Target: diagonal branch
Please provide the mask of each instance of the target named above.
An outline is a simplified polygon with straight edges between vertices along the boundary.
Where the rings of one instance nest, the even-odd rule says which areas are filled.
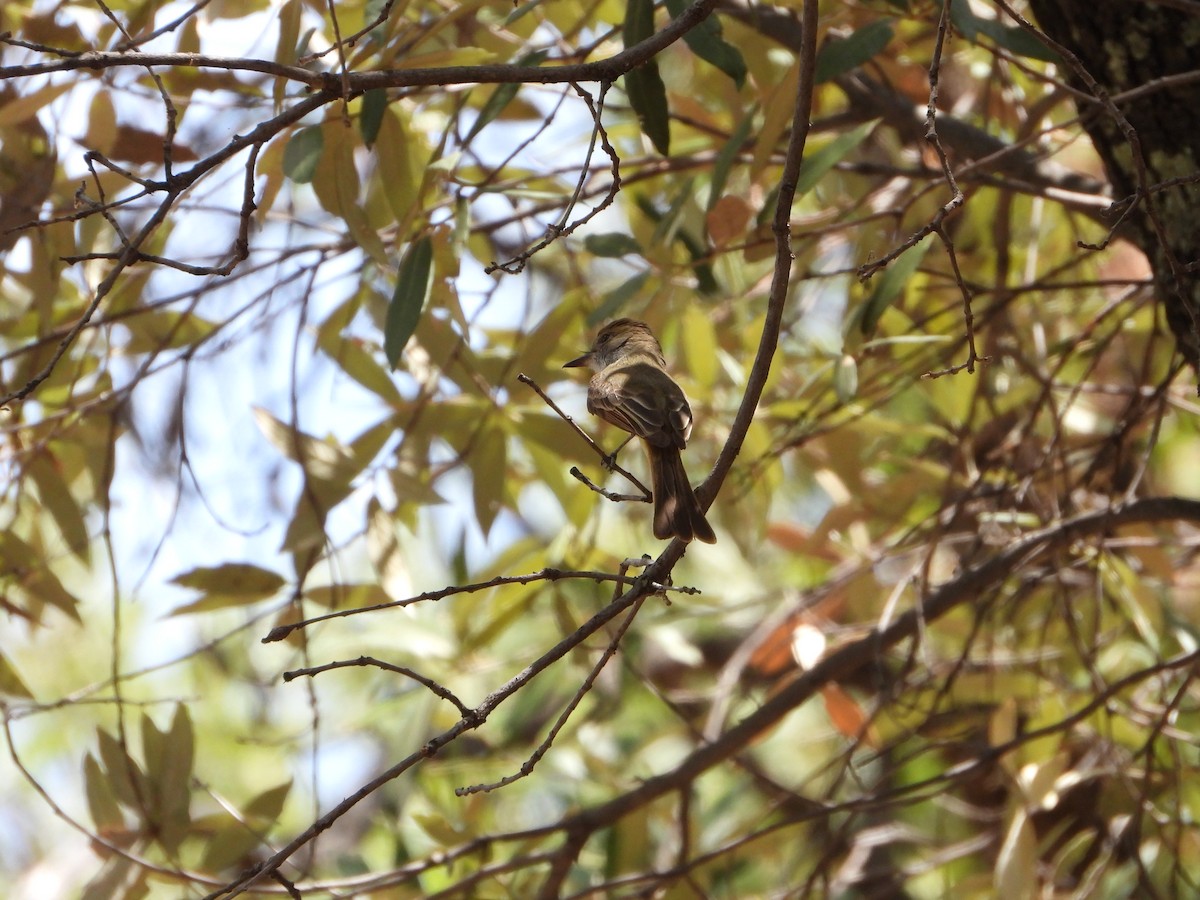
[[[661,797],[695,781],[697,777],[748,747],[757,737],[816,694],[823,685],[846,680],[875,659],[879,653],[917,635],[918,631],[963,603],[967,603],[1002,582],[1011,572],[1079,539],[1099,534],[1120,526],[1185,520],[1200,523],[1200,501],[1174,497],[1144,499],[1082,515],[1035,531],[937,589],[920,604],[904,613],[886,628],[877,629],[839,649],[774,693],[763,705],[711,743],[702,746],[669,771],[644,781],[636,788],[609,801],[567,816],[546,830],[563,832],[569,841],[582,839]]]
[[[772,228],[775,238],[775,263],[762,333],[743,397],[730,429],[730,434],[710,475],[696,492],[705,509],[712,502],[729,472],[742,447],[767,381],[778,344],[787,297],[793,260],[790,225],[792,208],[811,119],[815,81],[816,38],[818,11],[815,0],[804,0],[801,26],[803,45],[799,53],[800,73],[790,141],[787,149]]]

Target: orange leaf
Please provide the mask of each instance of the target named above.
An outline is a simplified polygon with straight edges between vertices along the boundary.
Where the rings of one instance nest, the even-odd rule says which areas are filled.
[[[821,690],[830,720],[837,731],[848,738],[861,739],[870,746],[876,746],[876,740],[869,726],[868,717],[860,705],[838,685],[830,683],[823,686]]]

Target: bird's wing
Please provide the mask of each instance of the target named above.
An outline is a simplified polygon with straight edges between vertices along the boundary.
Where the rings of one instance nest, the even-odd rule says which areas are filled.
[[[598,373],[589,384],[588,410],[603,419],[643,439],[653,446],[684,448],[691,431],[692,413],[682,390],[662,369],[645,362],[616,363]]]

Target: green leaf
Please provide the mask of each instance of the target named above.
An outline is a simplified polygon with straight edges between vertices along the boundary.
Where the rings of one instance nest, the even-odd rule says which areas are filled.
[[[739,89],[743,86],[747,72],[747,66],[741,52],[724,40],[720,23],[715,15],[711,15],[696,27],[688,31],[684,37],[685,42],[696,55],[726,74],[733,80]],[[687,5],[684,0],[666,0],[666,5],[672,17],[677,18],[683,13]]]
[[[890,20],[877,20],[857,30],[845,38],[827,40],[818,53],[815,65],[815,79],[817,83],[824,83],[847,71],[854,69],[875,56],[885,48],[893,36],[893,29]]]
[[[862,124],[851,131],[838,137],[811,156],[805,158],[799,172],[796,191],[797,197],[811,190],[829,170],[860,144],[878,123],[877,119]]]
[[[719,352],[716,327],[710,315],[710,311],[697,304],[691,304],[684,310],[681,332],[681,341],[688,368],[696,382],[706,388],[711,388],[718,376]]]
[[[669,156],[670,135],[668,106],[665,87],[661,79],[656,62],[652,59],[624,75],[624,86],[632,107],[637,115],[643,131],[657,150],[664,156]],[[651,36],[653,32],[653,0],[628,0],[624,28],[624,46],[628,48]]]
[[[735,160],[748,139],[753,125],[754,111],[752,110],[744,116],[728,140],[719,152],[713,166],[707,208],[710,211],[723,194],[729,173]]]
[[[301,129],[292,135],[285,148],[283,158],[284,173],[292,180],[298,183],[310,183],[313,178],[323,150],[323,134],[320,126],[312,126]]]
[[[465,137],[465,142],[469,142],[489,123],[499,116],[516,95],[521,85],[518,81],[498,85],[482,107],[475,121]],[[516,65],[535,68],[549,56],[549,51],[544,49],[526,54],[516,61]]]
[[[279,817],[292,786],[292,780],[288,781],[275,787],[268,789],[254,797],[243,809],[243,815],[248,818],[256,825],[265,826],[273,824]]]
[[[261,407],[253,407],[252,411],[255,419],[262,432],[282,455],[300,464],[315,485],[329,483],[347,486],[363,467],[338,440],[332,437],[319,439],[283,422]]]
[[[89,546],[89,541],[83,513],[64,479],[63,463],[49,451],[36,456],[26,465],[25,472],[36,485],[39,503],[51,514],[67,546],[79,559],[86,559]]]
[[[90,815],[95,826],[101,832],[124,827],[124,819],[111,784],[96,759],[89,753],[84,758],[83,770],[85,782],[85,792]]]
[[[616,258],[631,254],[640,254],[644,251],[639,242],[630,235],[618,232],[589,235],[584,240],[585,248],[595,256],[610,258]]]
[[[107,776],[106,782],[118,801],[127,808],[135,810],[140,809],[141,799],[148,793],[145,777],[137,763],[127,754],[121,742],[106,731],[98,728],[97,733],[99,757]],[[134,784],[135,780],[138,786],[135,791]]]
[[[430,292],[431,284],[433,249],[430,236],[423,236],[411,245],[400,264],[395,288],[387,311],[384,347],[386,357],[393,370],[397,367],[404,348],[417,327],[422,309]]]
[[[359,126],[364,144],[368,147],[373,145],[379,132],[389,101],[386,89],[374,89],[366,92],[363,96],[361,114],[359,120]]]
[[[719,286],[714,276],[708,248],[700,241],[686,231],[682,229],[677,233],[676,238],[687,250],[693,262],[693,273],[697,280],[697,288],[701,293],[711,296],[719,293]]]
[[[933,242],[928,236],[889,265],[879,278],[873,293],[851,317],[850,324],[857,322],[863,335],[872,334],[884,312],[902,292],[905,286],[916,271]]]
[[[142,713],[142,739],[148,779],[153,789],[157,804],[155,811],[156,834],[160,844],[172,851],[176,850],[190,829],[190,783],[194,753],[194,737],[190,719],[185,706],[178,703],[170,730],[166,732],[159,731],[150,716]]]
[[[361,300],[360,296],[351,296],[332,312],[320,326],[317,332],[317,346],[341,368],[342,372],[378,396],[386,403],[396,408],[403,406],[403,400],[390,375],[380,362],[376,353],[369,349],[364,340],[344,333],[360,307]]]
[[[21,572],[21,577],[18,585],[20,592],[28,601],[26,611],[31,619],[40,622],[45,603],[54,606],[78,623],[82,621],[79,614],[79,600],[67,590],[54,572],[44,563],[32,562],[43,558],[41,552],[23,541],[13,530],[0,530],[0,565],[6,565],[9,572]]]
[[[633,298],[639,294],[651,276],[651,271],[644,271],[630,278],[606,294],[597,308],[587,316],[586,321],[589,326],[594,326],[601,322],[611,318]]]
[[[29,699],[34,699],[32,694],[4,654],[0,653],[0,694]]]
[[[977,43],[980,34],[985,35],[1001,47],[1017,55],[1061,65],[1061,59],[1056,53],[1031,34],[1019,26],[1007,26],[994,19],[987,19],[976,15],[970,7],[968,0],[952,0],[951,11],[951,20],[954,26],[967,40]]]

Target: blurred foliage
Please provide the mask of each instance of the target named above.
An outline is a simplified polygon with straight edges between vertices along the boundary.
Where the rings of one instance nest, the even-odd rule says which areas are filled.
[[[363,664],[285,683],[282,672],[367,657],[412,670],[474,706],[588,620],[613,589],[589,577],[498,582],[545,569],[615,574],[624,559],[655,551],[646,504],[607,502],[567,473],[572,465],[616,492],[630,491],[517,374],[531,378],[610,451],[620,436],[585,415],[582,388],[560,372],[606,318],[636,316],[656,330],[697,417],[685,462],[698,482],[728,435],[762,331],[774,258],[772,219],[800,69],[781,26],[728,8],[602,93],[596,83],[483,83],[461,75],[402,80],[407,71],[510,63],[534,70],[610,57],[667,24],[684,4],[348,2],[6,2],[0,22],[0,392],[16,395],[2,410],[0,596],[8,620],[0,657],[3,718],[14,767],[4,774],[4,813],[23,828],[0,836],[0,864],[17,897],[202,897],[303,832],[316,816],[460,720],[460,711],[409,676]],[[940,6],[931,2],[822,2],[813,125],[792,217],[793,279],[780,347],[744,447],[710,514],[721,542],[689,550],[673,581],[702,591],[648,602],[533,774],[495,792],[454,793],[517,773],[591,671],[612,632],[587,640],[436,756],[374,791],[281,870],[307,897],[535,896],[562,816],[669,771],[829,650],[889,621],[980,560],[1039,527],[1133,497],[1200,493],[1194,377],[1180,377],[1141,255],[1119,239],[1099,253],[1106,198],[1079,188],[1103,179],[1046,49],[983,2],[957,3],[941,70],[940,111],[968,137],[942,132],[966,200],[946,224],[962,275],[935,234],[867,280],[856,276],[927,224],[951,197],[935,156],[879,110],[852,101],[850,76],[923,114]],[[747,897],[893,890],[886,896],[1192,895],[1200,864],[1194,666],[1199,590],[1195,528],[1162,522],[1080,540],[1013,572],[791,714],[778,728],[673,796],[625,814],[586,843],[566,878],[565,894]],[[1042,184],[976,164],[971,133],[1024,145],[1074,173],[1072,203]],[[323,621],[263,646],[271,627],[419,596],[420,602]],[[981,362],[965,372],[964,294],[969,295]],[[399,75],[341,91],[362,73]],[[645,475],[637,450],[620,462]]]

